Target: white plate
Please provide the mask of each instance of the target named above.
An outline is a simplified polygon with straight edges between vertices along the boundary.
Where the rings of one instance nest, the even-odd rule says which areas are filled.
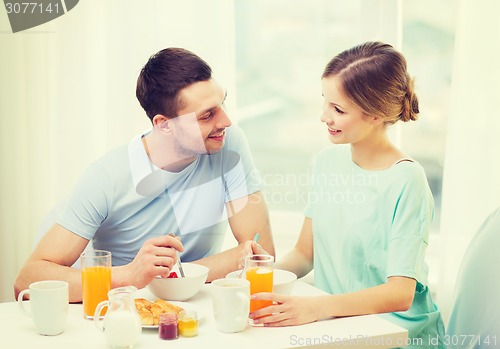
[[[199,322],[205,315],[201,309],[201,308],[196,305],[189,303],[185,302],[173,301],[167,301],[170,303],[177,306],[182,308],[185,310],[189,310],[196,311],[198,320]],[[156,329],[160,326],[158,325],[142,325],[142,328],[149,329]]]

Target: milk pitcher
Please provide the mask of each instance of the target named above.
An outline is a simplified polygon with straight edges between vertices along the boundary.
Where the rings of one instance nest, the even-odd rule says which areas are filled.
[[[132,348],[138,343],[142,329],[141,321],[135,306],[134,295],[137,289],[134,285],[112,289],[108,293],[108,300],[100,302],[96,308],[94,316],[94,322],[98,329],[103,331],[111,348],[115,349],[128,348]],[[100,318],[101,310],[107,306],[107,311],[103,319]]]

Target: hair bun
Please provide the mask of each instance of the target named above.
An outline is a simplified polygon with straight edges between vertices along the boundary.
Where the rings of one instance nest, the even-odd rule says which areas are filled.
[[[419,109],[419,104],[418,99],[414,91],[414,80],[408,74],[407,79],[408,83],[407,86],[407,90],[405,94],[401,113],[400,118],[402,122],[414,121],[418,119]]]

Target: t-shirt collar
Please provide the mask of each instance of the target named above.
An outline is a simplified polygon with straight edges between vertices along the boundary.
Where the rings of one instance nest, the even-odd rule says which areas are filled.
[[[144,148],[142,141],[142,137],[147,136],[151,131],[147,130],[131,139],[128,148],[129,162],[132,179],[137,194],[150,197],[155,197],[164,192],[171,184],[182,176],[187,172],[195,165],[196,161],[181,172],[175,173],[163,170],[152,164]]]

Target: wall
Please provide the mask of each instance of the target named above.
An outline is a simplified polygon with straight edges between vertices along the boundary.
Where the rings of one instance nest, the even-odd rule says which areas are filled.
[[[65,15],[35,28],[12,34],[5,10],[0,10],[0,146],[1,175],[0,188],[0,302],[13,300],[13,283],[17,272],[30,253],[34,236],[44,216],[72,187],[79,175],[88,164],[108,150],[128,141],[134,135],[149,127],[149,122],[135,97],[135,84],[139,71],[150,55],[166,47],[177,46],[192,50],[210,63],[216,76],[227,88],[229,109],[234,105],[234,27],[232,2],[223,0],[205,1],[186,0],[182,1],[100,0],[84,0]]]

